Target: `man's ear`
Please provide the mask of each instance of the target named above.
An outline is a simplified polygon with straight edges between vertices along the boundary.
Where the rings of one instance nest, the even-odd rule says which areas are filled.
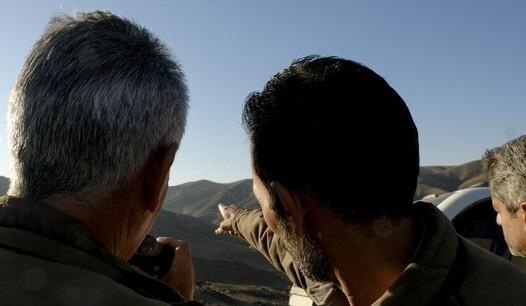
[[[302,199],[297,192],[292,191],[282,184],[282,183],[274,181],[275,182],[271,182],[270,187],[274,193],[279,197],[279,202],[281,203],[283,212],[288,216],[294,227],[299,235],[303,234],[305,225],[305,219],[307,211],[302,204]]]
[[[517,215],[523,222],[523,226],[525,233],[526,231],[526,202],[523,202],[519,204],[519,209],[517,213]]]
[[[143,171],[142,193],[143,197],[143,202],[146,206],[145,208],[152,213],[157,211],[161,206],[165,196],[165,185],[169,176],[169,171],[175,157],[178,147],[178,143],[173,143],[152,153],[149,158]]]

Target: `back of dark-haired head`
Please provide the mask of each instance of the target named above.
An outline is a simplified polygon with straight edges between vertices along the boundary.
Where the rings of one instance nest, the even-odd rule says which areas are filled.
[[[310,56],[293,62],[291,66],[275,75],[266,85],[262,92],[252,93],[247,99],[242,120],[251,140],[254,171],[269,188],[272,181],[278,181],[291,189],[312,195],[343,219],[349,221],[367,221],[383,216],[401,216],[406,214],[413,200],[419,169],[418,133],[408,109],[401,97],[390,87],[384,79],[368,68],[353,61],[335,57],[322,57]]]

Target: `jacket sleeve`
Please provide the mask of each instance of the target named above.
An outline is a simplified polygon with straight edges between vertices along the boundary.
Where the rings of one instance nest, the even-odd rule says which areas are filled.
[[[240,234],[251,246],[257,250],[279,271],[283,273],[297,286],[303,288],[307,287],[306,279],[300,271],[298,266],[294,263],[291,256],[283,244],[282,240],[270,230],[264,221],[261,210],[256,210],[240,209],[234,217],[232,226],[234,230]]]
[[[332,283],[318,283],[304,277],[297,264],[294,263],[290,254],[286,249],[281,239],[270,230],[264,221],[261,210],[250,210],[242,208],[235,214],[232,226],[234,231],[238,233],[254,248],[264,255],[271,264],[279,271],[283,273],[297,286],[305,290],[316,305],[327,306],[339,306],[348,305],[348,302],[344,294]]]

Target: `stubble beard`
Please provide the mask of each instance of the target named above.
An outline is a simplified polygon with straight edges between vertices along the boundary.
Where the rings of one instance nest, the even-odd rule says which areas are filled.
[[[306,277],[315,282],[331,282],[329,265],[327,257],[319,245],[317,241],[310,236],[299,236],[295,234],[290,225],[286,220],[281,219],[276,223],[283,237],[283,240],[286,247],[294,261],[298,264],[300,270],[304,275]]]

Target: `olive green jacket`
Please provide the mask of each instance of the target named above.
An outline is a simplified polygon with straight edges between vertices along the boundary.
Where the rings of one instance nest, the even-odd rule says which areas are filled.
[[[411,262],[398,279],[372,306],[392,306],[396,305],[419,306],[429,305],[454,306],[460,305],[471,306],[526,306],[526,276],[509,262],[478,247],[457,234],[451,222],[433,205],[426,203],[415,203],[414,212],[422,232],[417,250]],[[277,235],[273,235],[264,222],[261,212],[242,209],[234,216],[233,229],[241,234],[246,241],[260,252],[280,271],[286,274],[294,284],[304,289],[318,305],[343,305],[347,303],[342,293],[333,284],[317,284],[305,278]]]
[[[10,197],[4,195],[0,200],[0,285],[1,305],[88,305],[92,306],[109,305],[156,306],[169,305],[200,305],[193,302],[183,302],[179,294],[164,283],[141,272],[108,252],[90,233],[84,225],[44,205]]]

